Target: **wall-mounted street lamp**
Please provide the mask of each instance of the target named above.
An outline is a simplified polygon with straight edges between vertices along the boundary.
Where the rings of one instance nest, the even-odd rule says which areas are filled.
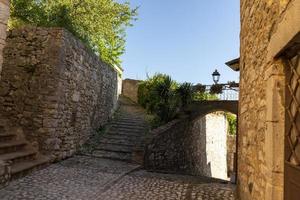
[[[218,82],[219,82],[221,74],[220,76],[220,74],[216,69],[212,74],[213,80],[216,85]]]

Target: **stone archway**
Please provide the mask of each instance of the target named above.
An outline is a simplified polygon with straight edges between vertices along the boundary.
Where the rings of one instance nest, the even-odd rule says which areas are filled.
[[[227,117],[229,117],[229,113],[222,110],[217,109],[210,112],[200,115],[191,122],[189,132],[192,139],[190,144],[192,147],[191,156],[194,163],[192,170],[194,174],[227,180],[231,180],[235,183],[236,169],[236,134],[231,136],[228,132],[229,125]],[[235,126],[237,129],[237,122]]]
[[[238,101],[224,101],[216,100],[214,101],[207,101],[193,102],[187,109],[186,107],[186,112],[189,113],[190,117],[192,120],[213,112],[218,111],[223,111],[232,113],[236,115],[238,115]]]

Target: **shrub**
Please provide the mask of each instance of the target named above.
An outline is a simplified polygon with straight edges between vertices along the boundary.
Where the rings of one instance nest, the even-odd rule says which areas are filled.
[[[228,134],[231,135],[236,135],[237,131],[237,119],[236,115],[230,113],[226,113],[226,117],[228,122]]]
[[[190,83],[184,82],[186,83],[179,84],[175,81],[168,75],[157,73],[153,77],[149,77],[144,81],[139,84],[138,91],[138,101],[140,105],[146,109],[148,113],[149,113],[155,116],[152,119],[152,125],[155,127],[162,125],[176,118],[177,115],[187,106],[193,101],[212,100],[218,99],[215,94],[211,94],[204,92],[199,92],[196,88],[197,86],[194,86]],[[200,84],[197,85],[200,86],[204,87]]]
[[[191,83],[184,82],[186,83],[181,84],[177,89],[176,91],[181,101],[181,106],[184,107],[188,105],[192,101],[193,93],[193,88]]]
[[[212,94],[207,92],[202,93],[198,92],[195,92],[193,95],[193,99],[194,101],[198,101],[213,100],[218,100],[218,98],[216,94]]]
[[[223,86],[218,84],[215,84],[211,86],[210,90],[210,94],[221,94],[223,89]]]
[[[206,89],[206,86],[201,84],[198,84],[194,86],[195,93],[196,92],[201,93],[205,93]]]
[[[178,94],[180,86],[169,76],[164,74],[155,74],[153,77],[149,77],[147,80],[140,83],[138,91],[138,98],[139,104],[143,106],[149,113],[154,115],[156,124],[159,121],[163,124],[168,122],[175,118],[181,107],[181,100],[183,99]]]

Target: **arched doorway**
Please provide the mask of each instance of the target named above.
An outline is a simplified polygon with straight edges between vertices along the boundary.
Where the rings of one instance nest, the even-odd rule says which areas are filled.
[[[232,113],[223,111],[213,111],[206,114],[200,116],[193,120],[192,123],[190,132],[193,136],[192,146],[196,147],[192,153],[192,157],[194,158],[194,163],[193,170],[194,174],[206,176],[235,182],[236,172],[236,156],[237,148],[236,144],[237,138],[237,115]]]

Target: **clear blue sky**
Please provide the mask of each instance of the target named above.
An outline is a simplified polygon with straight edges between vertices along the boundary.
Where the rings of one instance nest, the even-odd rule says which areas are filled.
[[[140,6],[139,11],[138,21],[134,22],[134,27],[128,28],[127,35],[126,53],[122,56],[124,72],[124,78],[145,79],[148,72],[151,75],[157,72],[169,74],[174,79],[180,82],[187,82],[208,84],[212,83],[211,73],[216,69],[221,73],[221,82],[226,82],[232,80],[238,81],[239,74],[227,67],[224,63],[232,59],[239,57],[239,34],[240,30],[239,13],[239,0],[129,0],[132,7]],[[122,2],[125,0],[118,0]]]

